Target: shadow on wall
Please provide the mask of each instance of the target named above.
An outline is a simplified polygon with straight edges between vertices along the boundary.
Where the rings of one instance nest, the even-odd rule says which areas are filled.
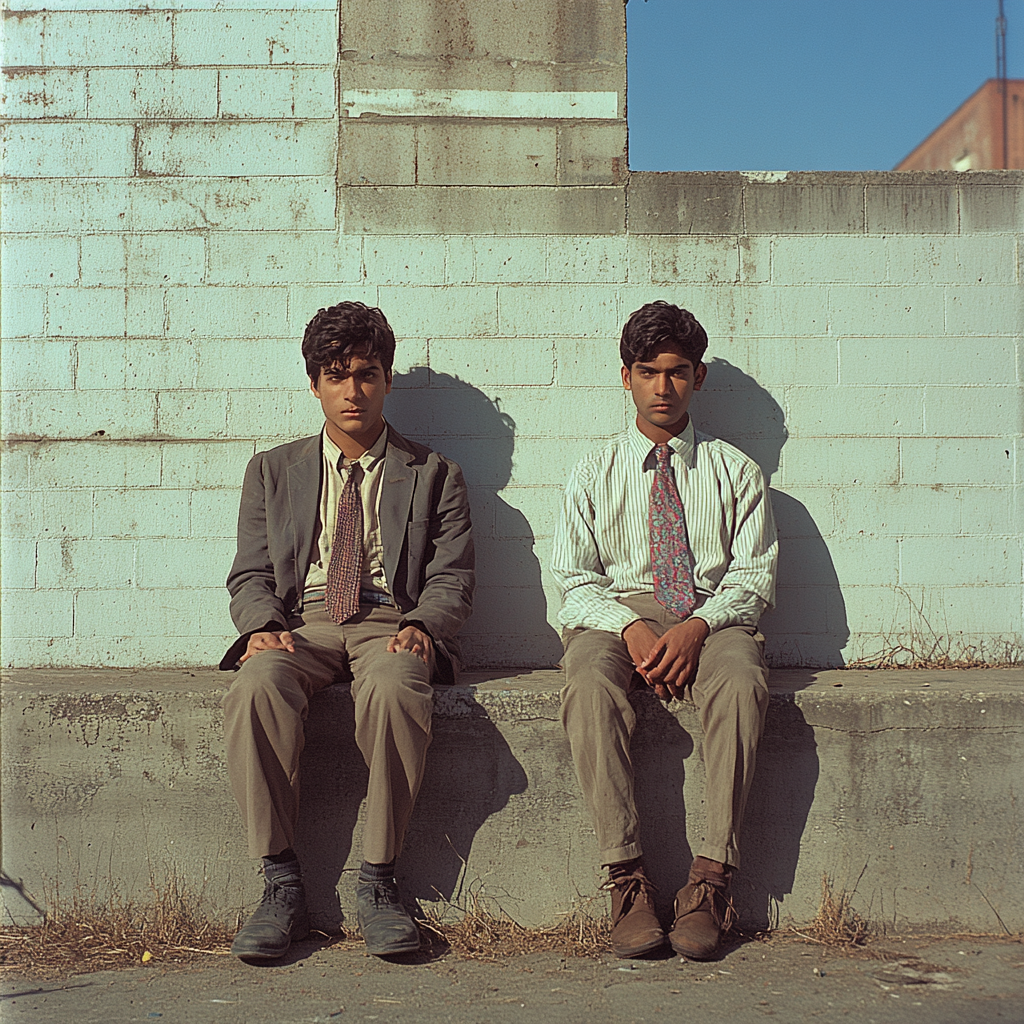
[[[850,638],[845,603],[828,547],[807,508],[795,498],[773,487],[770,491],[780,542],[780,558],[776,607],[762,618],[769,663],[777,667],[833,667],[845,664],[842,652]],[[696,427],[733,444],[758,462],[769,484],[779,468],[781,452],[788,438],[783,411],[770,393],[746,373],[724,359],[709,359],[705,387],[695,395],[692,407]]]
[[[454,459],[462,468],[470,492],[477,559],[477,586],[473,615],[460,634],[467,668],[514,667],[552,667],[562,656],[559,636],[549,623],[539,561],[534,552],[535,536],[525,516],[499,496],[511,478],[516,422],[477,388],[453,376],[418,366],[394,375],[394,391],[386,409],[386,417],[400,432]]]

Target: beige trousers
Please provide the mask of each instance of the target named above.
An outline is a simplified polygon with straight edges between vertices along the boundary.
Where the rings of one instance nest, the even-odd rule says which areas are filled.
[[[306,611],[303,625],[294,630],[295,652],[262,651],[245,661],[223,700],[229,778],[247,830],[250,856],[258,857],[276,854],[293,845],[299,806],[299,760],[304,744],[304,727],[310,696],[333,683],[350,679],[355,709],[355,740],[369,769],[363,848],[364,860],[379,864],[391,862],[401,851],[404,835],[423,777],[426,753],[431,739],[432,691],[430,680],[433,667],[409,651],[387,652],[388,640],[398,632],[401,615],[396,608],[362,605],[358,614],[339,626],[323,611]]]
[[[614,864],[642,856],[629,743],[637,720],[626,695],[634,685],[645,685],[636,674],[624,641],[614,632],[573,628],[564,634],[566,684],[562,694],[562,715],[580,785],[595,826],[602,865]],[[755,766],[756,749],[763,729],[768,702],[767,669],[763,655],[763,638],[754,627],[734,626],[711,633],[705,642],[691,696],[701,714],[706,785],[706,829],[695,855],[740,868],[739,834]],[[682,621],[658,603],[652,593],[619,599],[660,635]]]

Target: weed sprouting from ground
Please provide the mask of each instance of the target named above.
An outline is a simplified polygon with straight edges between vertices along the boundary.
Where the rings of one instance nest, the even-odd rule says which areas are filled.
[[[864,946],[870,934],[869,926],[852,908],[853,891],[842,890],[837,893],[833,890],[834,883],[827,874],[822,876],[822,895],[817,915],[807,927],[798,931],[794,930],[794,934],[827,946],[846,949]]]

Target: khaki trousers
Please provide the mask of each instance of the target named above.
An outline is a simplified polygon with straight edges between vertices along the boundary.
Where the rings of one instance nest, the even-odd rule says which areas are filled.
[[[393,607],[363,605],[355,616],[339,626],[323,610],[304,612],[304,624],[293,631],[295,651],[260,651],[243,664],[223,701],[229,777],[247,831],[250,856],[260,857],[279,853],[293,845],[299,806],[299,760],[304,744],[304,726],[310,696],[333,683],[350,679],[355,709],[355,740],[369,769],[363,848],[364,860],[379,864],[391,862],[401,851],[404,835],[423,777],[426,753],[431,739],[432,693],[430,681],[433,665],[408,651],[389,653],[386,646],[399,629],[401,613]]]
[[[562,716],[580,785],[595,826],[603,866],[641,857],[630,743],[636,719],[627,697],[632,685],[645,685],[636,674],[625,643],[617,634],[600,630],[574,629],[564,633],[566,685],[562,693]],[[701,714],[706,782],[706,832],[695,854],[740,868],[739,834],[755,766],[756,749],[763,729],[768,702],[767,669],[763,656],[763,638],[754,627],[734,626],[711,633],[705,642],[691,696]],[[658,603],[652,593],[619,599],[660,635],[682,621]]]

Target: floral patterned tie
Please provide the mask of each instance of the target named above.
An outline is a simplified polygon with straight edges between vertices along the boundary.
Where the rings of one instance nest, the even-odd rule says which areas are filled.
[[[655,596],[658,602],[681,619],[685,619],[693,610],[695,602],[691,552],[688,544],[683,506],[670,467],[671,450],[666,443],[655,446],[656,463],[649,505],[649,529]]]
[[[358,611],[362,561],[363,521],[362,504],[357,476],[361,465],[354,461],[348,468],[348,473],[339,501],[336,524],[327,571],[325,607],[331,619],[340,625]]]

